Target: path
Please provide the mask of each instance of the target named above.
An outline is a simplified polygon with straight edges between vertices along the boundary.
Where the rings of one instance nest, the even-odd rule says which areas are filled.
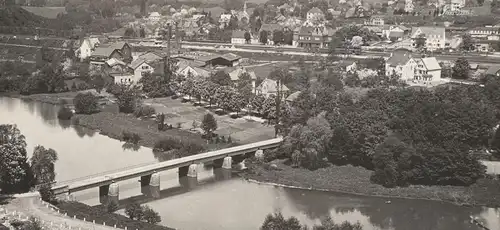
[[[116,230],[116,228],[99,225],[97,224],[95,225],[90,222],[85,222],[81,220],[70,218],[72,217],[66,217],[62,214],[60,214],[53,210],[41,204],[38,197],[25,197],[21,198],[17,198],[13,200],[3,207],[9,212],[15,211],[23,213],[23,217],[30,216],[36,217],[41,219],[45,223],[43,224],[53,230],[58,229],[65,229],[98,230]],[[52,221],[52,225],[50,224]]]

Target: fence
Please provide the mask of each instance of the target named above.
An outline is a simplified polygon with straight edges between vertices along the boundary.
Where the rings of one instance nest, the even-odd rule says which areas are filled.
[[[81,221],[86,222],[89,224],[106,226],[110,228],[120,229],[129,230],[129,229],[128,228],[127,226],[123,227],[119,227],[119,225],[118,224],[114,224],[112,225],[108,223],[104,222],[100,223],[95,220],[86,219],[85,217],[80,217],[76,215],[70,216],[67,215],[69,214],[60,210],[55,206],[49,203],[44,201],[40,198],[38,199],[39,203],[49,209],[56,212],[60,215],[62,215],[65,217],[71,218],[76,220],[77,219]],[[71,228],[71,226],[67,229],[75,229],[82,230],[82,228]],[[134,229],[138,230],[140,229]],[[131,229],[130,230],[135,230]]]

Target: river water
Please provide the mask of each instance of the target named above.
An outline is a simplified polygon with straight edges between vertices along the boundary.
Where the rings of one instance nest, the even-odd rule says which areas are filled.
[[[239,178],[220,180],[215,177],[210,168],[200,166],[199,185],[190,189],[182,188],[179,184],[176,170],[162,172],[161,177],[162,198],[147,203],[161,214],[163,224],[173,228],[191,230],[251,230],[258,229],[267,214],[274,211],[280,211],[286,216],[295,216],[303,223],[310,225],[319,223],[322,218],[330,216],[337,222],[345,221],[358,221],[367,229],[427,230],[457,230],[480,229],[469,223],[469,216],[476,216],[491,229],[500,229],[500,209],[460,207],[439,202],[391,199],[391,204],[387,204],[385,199],[290,189],[252,183]],[[135,150],[124,148],[123,143],[83,128],[73,126],[57,120],[57,106],[34,102],[26,102],[19,99],[0,97],[0,124],[15,123],[26,137],[29,155],[33,150],[34,146],[39,145],[55,149],[58,153],[59,159],[56,164],[56,180],[65,181],[134,166],[153,163],[158,161],[150,149],[141,147]],[[120,198],[127,200],[131,197],[142,199],[140,195],[140,186],[136,179],[120,182]],[[76,200],[93,205],[98,204],[98,188],[76,193]]]

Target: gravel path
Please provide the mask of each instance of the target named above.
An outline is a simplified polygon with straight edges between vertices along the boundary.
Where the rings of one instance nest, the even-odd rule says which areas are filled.
[[[13,200],[3,207],[8,213],[16,212],[17,213],[22,213],[22,220],[29,216],[39,218],[43,221],[43,225],[49,229],[54,230],[58,229],[91,230],[116,230],[116,228],[105,226],[99,225],[95,225],[90,222],[84,222],[84,221],[65,216],[47,207],[40,202],[38,197],[25,197],[21,198],[17,198]]]

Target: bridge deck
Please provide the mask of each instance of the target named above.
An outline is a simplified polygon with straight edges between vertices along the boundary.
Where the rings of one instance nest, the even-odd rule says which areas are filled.
[[[142,176],[149,175],[153,173],[181,167],[196,163],[202,163],[212,161],[223,157],[243,154],[261,149],[265,149],[277,147],[282,141],[281,137],[268,140],[244,145],[218,150],[180,158],[167,161],[125,170],[120,172],[105,174],[72,182],[65,184],[64,183],[54,186],[53,189],[56,193],[71,192],[81,191],[90,188],[110,184],[113,182],[121,181],[136,178]]]

